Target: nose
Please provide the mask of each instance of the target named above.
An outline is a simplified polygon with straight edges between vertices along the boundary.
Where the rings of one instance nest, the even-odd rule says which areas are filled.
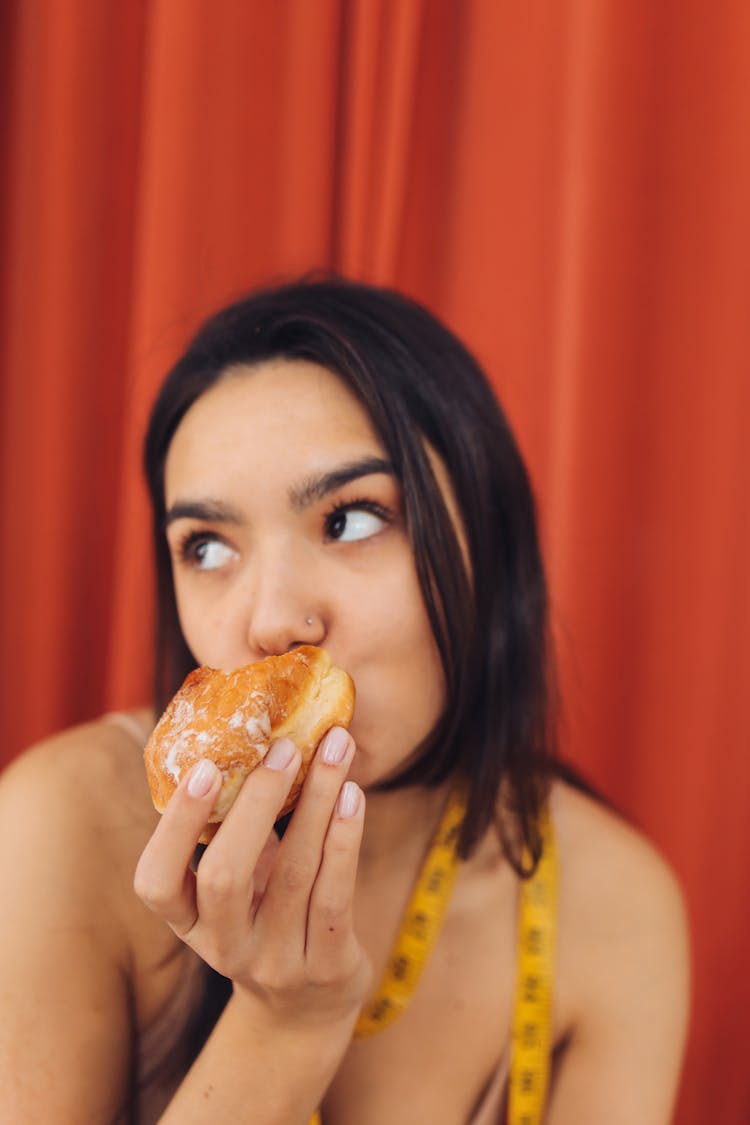
[[[305,560],[295,557],[287,549],[266,552],[254,560],[251,569],[250,587],[247,593],[247,642],[254,659],[285,653],[302,644],[321,645],[327,629],[325,612],[312,568],[304,565]]]

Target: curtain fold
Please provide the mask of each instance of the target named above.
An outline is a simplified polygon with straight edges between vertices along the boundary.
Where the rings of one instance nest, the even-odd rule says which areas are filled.
[[[204,315],[258,283],[328,268],[404,289],[427,303],[465,338],[489,371],[527,455],[538,497],[566,706],[565,743],[569,755],[663,849],[685,886],[694,934],[695,1012],[677,1125],[744,1120],[750,1112],[750,1088],[743,1047],[750,986],[743,966],[750,916],[743,862],[750,853],[750,728],[745,700],[750,674],[750,475],[747,462],[750,410],[750,6],[735,0],[708,9],[671,0],[522,6],[491,0],[216,0],[133,0],[127,5],[87,0],[14,0],[0,10],[0,88],[7,111],[0,119],[0,232],[5,250],[0,277],[0,479],[3,761],[56,728],[147,699],[151,677],[151,592],[148,514],[140,471],[140,445],[151,400],[165,371]]]
[[[364,0],[360,4],[345,6],[345,36],[342,46],[342,115],[337,256],[336,265],[345,274],[385,284],[395,276],[403,233],[403,212],[408,192],[409,153],[416,142],[415,95],[423,26],[428,14],[422,0],[405,4],[392,0]]]

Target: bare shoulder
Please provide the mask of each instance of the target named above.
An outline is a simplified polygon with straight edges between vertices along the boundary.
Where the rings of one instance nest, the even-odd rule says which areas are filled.
[[[560,782],[554,787],[551,803],[559,847],[561,871],[561,909],[567,916],[561,922],[569,922],[580,946],[590,942],[620,945],[649,930],[657,932],[667,941],[685,941],[686,917],[682,892],[674,871],[660,852],[644,835],[608,806]]]
[[[550,803],[558,842],[560,870],[560,894],[557,985],[561,1051],[551,1121],[667,1122],[674,1099],[688,1025],[690,967],[688,930],[684,900],[677,877],[666,860],[646,837],[605,805],[563,784],[555,785]]]
[[[103,814],[108,822],[129,819],[133,816],[143,819],[150,806],[141,749],[135,732],[148,729],[149,710],[144,708],[123,717],[132,724],[132,731],[105,716],[60,732],[29,748],[8,765],[0,776],[0,794],[10,794],[30,789],[39,800],[61,800],[75,794],[75,804],[82,817],[82,829],[92,824],[100,828]]]
[[[127,1095],[134,1027],[133,1010],[140,950],[166,944],[131,888],[136,860],[156,821],[145,782],[140,749],[133,735],[106,720],[74,728],[35,746],[15,760],[0,777],[0,889],[6,908],[0,943],[0,1084],[11,1119],[19,1122],[49,1120],[60,1122],[114,1120]]]
[[[37,744],[16,758],[0,776],[0,851],[11,855],[22,840],[27,865],[38,852],[41,861],[55,854],[58,876],[69,865],[76,864],[81,888],[96,888],[98,896],[117,893],[132,877],[132,869],[158,818],[150,803],[140,749],[132,733],[104,718],[66,730]],[[143,727],[148,713],[144,711],[133,716]],[[100,881],[93,876],[106,870],[107,880]]]

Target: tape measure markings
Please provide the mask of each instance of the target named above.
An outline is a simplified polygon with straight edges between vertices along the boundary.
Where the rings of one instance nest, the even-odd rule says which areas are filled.
[[[462,791],[454,791],[449,800],[404,915],[399,933],[377,993],[364,1007],[355,1026],[354,1039],[361,1039],[382,1030],[395,1020],[406,1007],[417,985],[439,933],[459,866],[456,845],[465,813],[465,797]]]

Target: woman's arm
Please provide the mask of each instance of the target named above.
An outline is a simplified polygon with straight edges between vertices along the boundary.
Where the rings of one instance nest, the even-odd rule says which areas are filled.
[[[0,1083],[4,1118],[16,1125],[36,1125],[43,1120],[62,1125],[111,1123],[126,1101],[129,1071],[131,1028],[128,1003],[127,952],[112,896],[113,873],[107,835],[91,816],[90,793],[103,783],[106,762],[85,750],[87,735],[63,737],[36,749],[13,764],[0,779],[0,891],[3,919],[0,935]],[[91,776],[90,767],[99,760],[102,777]]]
[[[281,1030],[277,1026],[265,1033],[265,1015],[245,996],[234,993],[207,1043],[159,1121],[159,1125],[201,1125],[218,1121],[251,1122],[255,1125],[308,1125],[350,1044],[354,1020],[346,1019],[317,1030],[312,1027]]]
[[[195,880],[188,863],[213,801],[212,791],[194,799],[181,787],[142,856],[136,883],[151,907],[168,920],[181,938],[236,982],[234,996],[163,1117],[165,1124],[240,1119],[251,1111],[254,1122],[307,1122],[349,1044],[352,1027],[369,982],[369,965],[353,935],[350,911],[365,801],[355,786],[356,807],[347,814],[336,804],[354,749],[349,739],[344,760],[336,765],[316,764],[267,882],[254,876],[255,863],[295,772],[294,759],[284,771],[260,770],[205,853]],[[112,1125],[132,1094],[132,1045],[136,1034],[132,988],[135,933],[143,933],[143,908],[132,891],[132,874],[144,829],[142,765],[129,754],[110,753],[102,739],[117,737],[97,726],[63,735],[19,758],[0,779],[0,881],[5,923],[0,933],[0,1079],[4,1114],[17,1125],[53,1121],[58,1125]]]
[[[645,839],[604,810],[588,804],[573,831],[568,830],[568,872],[561,888],[564,913],[560,932],[570,934],[570,941],[561,950],[574,1004],[570,1032],[556,1069],[547,1125],[668,1125],[672,1118],[687,1030],[689,998],[689,959],[687,929],[682,894],[670,869]],[[573,795],[570,803],[577,804],[585,799]]]

